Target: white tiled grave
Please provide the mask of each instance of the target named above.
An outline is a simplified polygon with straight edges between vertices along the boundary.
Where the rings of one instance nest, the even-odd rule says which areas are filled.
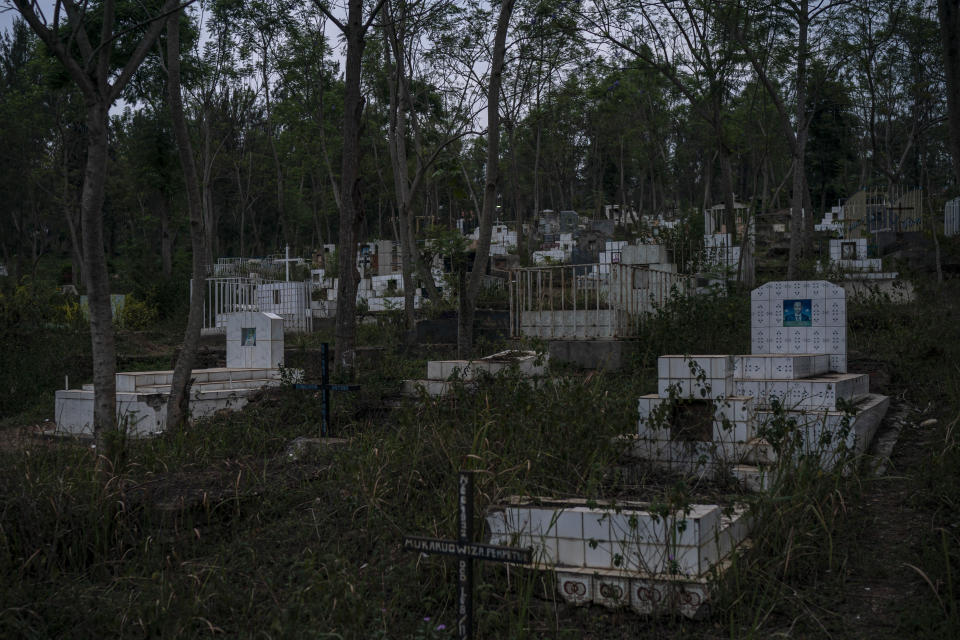
[[[267,386],[274,386],[280,383],[279,365],[283,357],[283,319],[274,313],[252,312],[231,313],[227,320],[227,368],[194,369],[190,375],[194,381],[190,389],[189,410],[192,418],[206,417],[224,408],[238,409],[245,405],[250,393]],[[166,426],[166,407],[170,393],[173,371],[148,371],[116,373],[116,404],[118,421],[132,437],[149,436],[163,431]],[[79,389],[57,390],[55,405],[55,417],[58,435],[92,435],[94,392],[93,384],[88,384]]]
[[[841,452],[864,453],[890,403],[887,397],[869,393],[869,375],[846,372],[846,309],[844,288],[823,281],[769,282],[752,292],[751,313],[752,354],[743,355],[663,355],[658,360],[658,393],[641,397],[638,402],[639,424],[633,455],[661,465],[698,474],[731,473],[752,488],[767,486],[767,468],[776,462],[776,454],[765,434],[777,410],[782,408],[799,437],[796,455],[818,454],[824,468],[832,468]]]
[[[707,612],[710,593],[709,580],[724,569],[732,553],[746,536],[748,529],[743,510],[738,508],[728,512],[716,505],[692,505],[664,516],[651,510],[649,503],[623,502],[606,507],[588,506],[585,500],[540,500],[516,497],[488,511],[487,522],[491,543],[533,548],[533,567],[556,571],[558,591],[567,602],[573,604],[596,603],[610,608],[629,607],[642,614],[679,612],[688,617],[699,617]]]
[[[868,258],[867,238],[858,238],[842,239],[834,238],[829,240],[829,267],[833,270],[839,271],[843,278],[843,287],[850,298],[869,298],[879,294],[883,295],[889,302],[906,303],[914,300],[914,291],[910,282],[898,278],[898,271],[884,272],[881,258]]]
[[[429,396],[442,396],[448,393],[454,384],[474,385],[479,378],[487,375],[491,376],[515,368],[524,378],[543,378],[546,374],[549,357],[546,353],[539,354],[535,351],[507,350],[475,360],[459,360],[429,361],[427,365],[427,378],[418,380],[407,380],[403,382],[402,393],[409,395],[417,395],[422,388]]]

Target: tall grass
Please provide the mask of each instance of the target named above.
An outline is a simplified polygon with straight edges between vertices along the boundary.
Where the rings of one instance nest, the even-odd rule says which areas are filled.
[[[290,439],[317,434],[321,408],[315,395],[284,388],[266,394],[242,412],[221,415],[156,439],[131,443],[122,467],[97,471],[93,451],[76,443],[39,441],[0,449],[0,637],[170,637],[216,635],[228,637],[379,638],[454,637],[455,563],[401,552],[403,534],[455,535],[457,470],[477,470],[476,512],[513,494],[587,497],[601,501],[632,497],[658,502],[744,499],[728,486],[688,486],[674,478],[655,478],[639,489],[614,474],[620,452],[614,437],[636,429],[636,397],[655,388],[654,357],[664,353],[741,353],[747,350],[749,297],[741,294],[672,301],[661,316],[645,326],[637,360],[626,372],[587,375],[566,373],[536,387],[512,373],[485,380],[475,393],[462,388],[444,399],[418,398],[388,412],[381,400],[395,392],[401,378],[424,368],[396,343],[387,346],[377,368],[361,375],[362,392],[334,396],[334,428],[350,442],[293,462],[285,454]],[[478,563],[477,617],[480,638],[763,637],[786,629],[810,637],[837,631],[831,599],[843,593],[850,570],[868,551],[857,548],[856,506],[869,489],[858,473],[823,472],[815,459],[802,458],[792,471],[781,476],[773,492],[753,498],[753,544],[727,572],[710,622],[640,619],[630,612],[566,607],[558,602],[551,575]],[[911,500],[936,526],[923,530],[923,553],[903,557],[930,580],[903,625],[921,635],[947,637],[956,630],[957,507],[960,469],[955,417],[957,412],[955,306],[940,294],[923,292],[920,306],[850,305],[851,344],[888,369],[890,393],[908,400],[942,420],[931,435],[931,454],[914,480]],[[933,336],[914,329],[933,310],[942,314],[928,324]],[[938,382],[921,382],[927,370],[940,374]],[[942,349],[943,359],[928,356],[931,349]]]

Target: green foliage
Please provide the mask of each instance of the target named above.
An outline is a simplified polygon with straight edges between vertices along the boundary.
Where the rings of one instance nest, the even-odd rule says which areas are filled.
[[[657,356],[664,354],[703,353],[749,353],[749,323],[743,320],[750,317],[750,296],[748,291],[735,291],[727,295],[717,288],[703,295],[691,296],[681,294],[675,291],[655,315],[651,315],[641,326],[638,341],[641,347],[638,351],[641,366],[655,367]]]
[[[61,295],[50,283],[33,281],[25,278],[16,286],[0,286],[0,357],[0,417],[7,418],[27,409],[42,401],[52,406],[52,390],[61,388],[66,374],[77,384],[90,375],[88,326],[77,300]],[[42,415],[51,416],[49,409],[45,407]]]
[[[156,323],[159,316],[158,310],[146,302],[139,300],[132,295],[127,295],[120,314],[119,325],[126,329],[137,331],[146,329],[152,327]]]

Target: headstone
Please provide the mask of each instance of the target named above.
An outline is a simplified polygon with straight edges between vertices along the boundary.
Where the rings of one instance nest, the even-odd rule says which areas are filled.
[[[227,368],[277,368],[283,361],[284,340],[283,320],[278,314],[251,311],[229,314],[227,321]]]
[[[825,354],[829,356],[830,370],[841,373],[846,373],[846,304],[844,288],[826,281],[779,281],[765,284],[752,291],[751,312],[751,354]]]

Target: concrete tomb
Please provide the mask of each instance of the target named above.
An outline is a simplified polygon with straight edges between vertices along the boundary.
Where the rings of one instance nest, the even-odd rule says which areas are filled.
[[[533,549],[532,567],[556,571],[558,592],[570,604],[579,605],[592,603],[611,608],[630,608],[643,615],[678,613],[690,618],[702,618],[710,612],[711,575],[725,569],[737,547],[747,536],[748,524],[742,508],[722,509],[716,505],[694,505],[667,511],[642,502],[621,502],[608,506],[587,506],[586,500],[543,500],[512,497],[505,505],[492,507],[488,512],[487,521],[491,544],[528,547]]]
[[[357,291],[357,304],[365,305],[368,312],[378,312],[403,309],[405,304],[404,291],[404,280],[402,274],[366,276],[359,281]],[[323,269],[311,270],[313,291],[319,293],[317,300],[312,300],[310,306],[314,318],[332,318],[336,316],[338,279],[327,277]],[[414,295],[414,309],[420,309],[423,299],[422,292],[418,287]]]
[[[716,475],[728,472],[752,488],[764,488],[770,481],[769,471],[777,464],[777,428],[786,428],[789,436],[797,436],[798,448],[791,455],[818,455],[823,468],[832,468],[845,452],[864,453],[889,406],[889,397],[869,393],[869,375],[847,372],[845,289],[825,281],[770,282],[753,291],[751,304],[752,352],[748,355],[668,355],[658,358],[658,392],[638,399],[639,430],[633,450],[635,456],[663,466],[697,474]]]
[[[548,355],[530,351],[507,350],[475,360],[461,360],[429,361],[427,367],[427,375],[425,379],[403,381],[402,392],[406,395],[416,396],[421,389],[429,396],[443,396],[450,392],[455,384],[460,383],[469,386],[475,386],[478,380],[485,376],[492,376],[515,368],[523,377],[538,379],[545,376],[549,359]]]
[[[238,409],[245,405],[249,394],[264,387],[279,385],[284,343],[282,318],[276,314],[251,311],[232,314],[227,318],[227,368],[194,369],[191,374],[193,381],[190,391],[189,406],[191,418],[208,416],[223,408]],[[131,437],[144,437],[164,431],[166,424],[166,408],[170,393],[173,370],[116,373],[116,399],[117,419]],[[81,389],[66,389],[56,391],[55,417],[58,435],[93,435],[94,386],[86,383]]]
[[[912,285],[908,282],[899,280],[897,272],[884,272],[881,258],[868,258],[868,238],[831,238],[829,242],[829,266],[831,270],[839,272],[843,279],[843,286],[849,297],[868,297],[875,293],[882,293],[887,295],[892,302],[910,302],[914,296]]]

